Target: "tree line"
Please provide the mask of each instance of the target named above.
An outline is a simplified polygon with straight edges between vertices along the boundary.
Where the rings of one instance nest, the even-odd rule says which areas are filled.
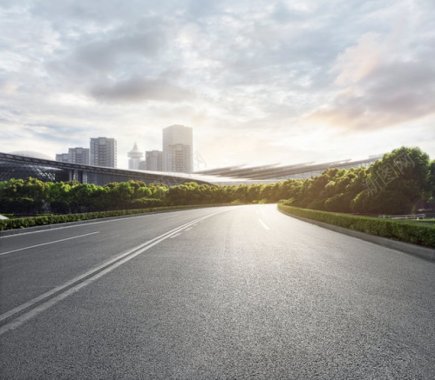
[[[321,210],[365,214],[401,214],[413,212],[420,208],[435,208],[435,161],[431,162],[429,156],[418,148],[410,148],[402,147],[387,154],[368,167],[363,167],[348,169],[328,169],[318,176],[306,179],[291,179],[271,184],[245,185],[229,185],[225,186],[201,184],[191,182],[170,187],[162,184],[148,184],[138,181],[111,183],[104,186],[74,182],[44,182],[32,177],[26,180],[16,179],[0,182],[0,213],[19,215],[35,215],[45,213],[65,214],[70,213],[143,208],[161,206],[237,203],[271,203],[283,201],[292,206]]]

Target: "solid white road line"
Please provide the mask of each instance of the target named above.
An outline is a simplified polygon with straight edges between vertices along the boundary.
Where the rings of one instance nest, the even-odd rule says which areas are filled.
[[[258,218],[260,219],[258,219],[260,223],[266,230],[270,230],[270,227],[265,224],[262,220],[263,219]]]
[[[101,277],[146,251],[152,247],[169,238],[173,235],[194,224],[218,214],[228,211],[228,209],[204,216],[182,225],[159,236],[136,247],[73,279],[23,304],[16,307],[5,313],[0,315],[0,322],[9,318],[33,306],[33,308],[0,327],[0,336],[5,333],[18,327],[27,321],[84,287],[92,283]],[[46,302],[43,300],[49,298]]]
[[[89,233],[70,237],[53,241],[38,244],[21,248],[16,249],[0,253],[0,256],[6,255],[15,252],[17,252],[34,248],[43,246],[57,243],[83,237],[92,235],[97,234],[100,232],[98,231],[90,233]]]
[[[183,225],[170,231],[131,249],[116,257],[107,261],[102,264],[67,282],[60,286],[56,287],[29,301],[21,305],[16,307],[5,313],[0,315],[0,322],[5,319],[9,318],[11,316],[20,312],[25,309],[46,298],[53,295],[58,292],[72,285],[78,281],[80,281],[99,270],[100,270],[122,258],[151,243],[155,240],[161,237],[171,233],[177,232],[185,225]]]
[[[174,235],[173,234],[170,238],[172,239],[177,237],[181,235],[181,231],[180,233],[178,233]]]
[[[138,215],[126,216],[126,217],[107,220],[103,220],[91,222],[73,224],[73,225],[62,226],[62,223],[59,223],[60,226],[46,229],[25,232],[13,234],[12,235],[0,236],[0,239],[5,239],[9,238],[18,237],[25,235],[55,231],[65,229],[74,228],[93,225],[120,221],[127,220],[131,220],[131,219],[148,217],[149,216],[157,214],[153,212],[148,214],[142,215]]]
[[[137,218],[143,218],[156,215],[154,214],[170,214],[181,210],[174,210],[172,211],[163,211],[150,212],[145,214],[139,215],[135,215],[127,216],[119,218],[107,220],[99,220],[92,222],[80,223],[71,225],[63,226],[55,227],[41,230],[24,232],[5,236],[0,236],[0,239],[4,239],[22,236],[25,235],[39,233],[54,231],[63,229],[74,228],[92,225],[106,223],[116,222],[118,221],[129,220]],[[186,209],[185,211],[197,210],[195,209]]]

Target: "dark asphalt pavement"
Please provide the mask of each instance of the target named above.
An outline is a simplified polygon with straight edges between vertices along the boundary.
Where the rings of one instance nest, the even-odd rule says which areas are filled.
[[[315,226],[279,213],[274,205],[258,205],[188,210],[108,221],[0,238],[1,307],[0,312],[0,378],[5,379],[136,379],[160,378],[195,379],[247,378],[282,379],[435,379],[435,263]],[[120,254],[141,246],[121,258]],[[27,302],[28,307],[13,313]]]

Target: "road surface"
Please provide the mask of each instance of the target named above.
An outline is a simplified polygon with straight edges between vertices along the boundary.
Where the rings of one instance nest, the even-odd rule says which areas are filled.
[[[0,312],[0,377],[4,379],[118,379],[175,378],[179,379],[250,378],[392,379],[396,378],[435,379],[435,264],[409,255],[315,226],[279,213],[274,205],[257,205],[188,210],[89,223],[0,238],[1,307]]]

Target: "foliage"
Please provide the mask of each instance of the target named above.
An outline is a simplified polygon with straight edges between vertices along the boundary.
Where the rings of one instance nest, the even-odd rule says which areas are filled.
[[[370,217],[353,215],[298,208],[279,204],[279,209],[285,213],[342,227],[383,237],[390,238],[406,242],[425,246],[435,248],[435,225],[423,224],[418,224],[410,222]]]
[[[300,191],[296,191],[291,194],[292,206],[338,212],[350,212],[362,214],[403,214],[415,212],[419,207],[429,203],[435,192],[435,164],[430,164],[429,157],[418,148],[408,148],[402,147],[387,154],[367,168],[341,169],[328,169],[320,176],[308,179],[302,182]]]
[[[236,204],[257,203],[272,203],[287,199],[287,204],[298,207],[338,212],[365,214],[406,214],[421,208],[435,207],[435,161],[430,162],[429,157],[418,148],[407,148],[403,147],[389,153],[369,167],[364,167],[349,169],[328,169],[318,176],[307,179],[292,179],[277,183],[267,184],[220,186],[191,182],[169,187],[161,184],[148,184],[138,181],[112,183],[102,186],[74,182],[66,183],[50,183],[31,178],[27,180],[13,179],[0,183],[0,213],[10,213],[16,215],[36,215],[50,213],[60,214],[83,213],[113,210],[126,210],[151,207],[186,205],[198,205],[228,203]]]
[[[143,209],[117,210],[97,212],[82,213],[66,214],[60,215],[46,214],[37,216],[16,218],[4,220],[0,220],[0,231],[9,229],[24,228],[43,225],[81,221],[102,218],[124,216],[142,214],[152,212],[160,212],[177,210],[187,208],[193,208],[196,206],[166,206],[164,207],[151,207]],[[221,204],[217,205],[208,205],[208,207],[221,206]]]

